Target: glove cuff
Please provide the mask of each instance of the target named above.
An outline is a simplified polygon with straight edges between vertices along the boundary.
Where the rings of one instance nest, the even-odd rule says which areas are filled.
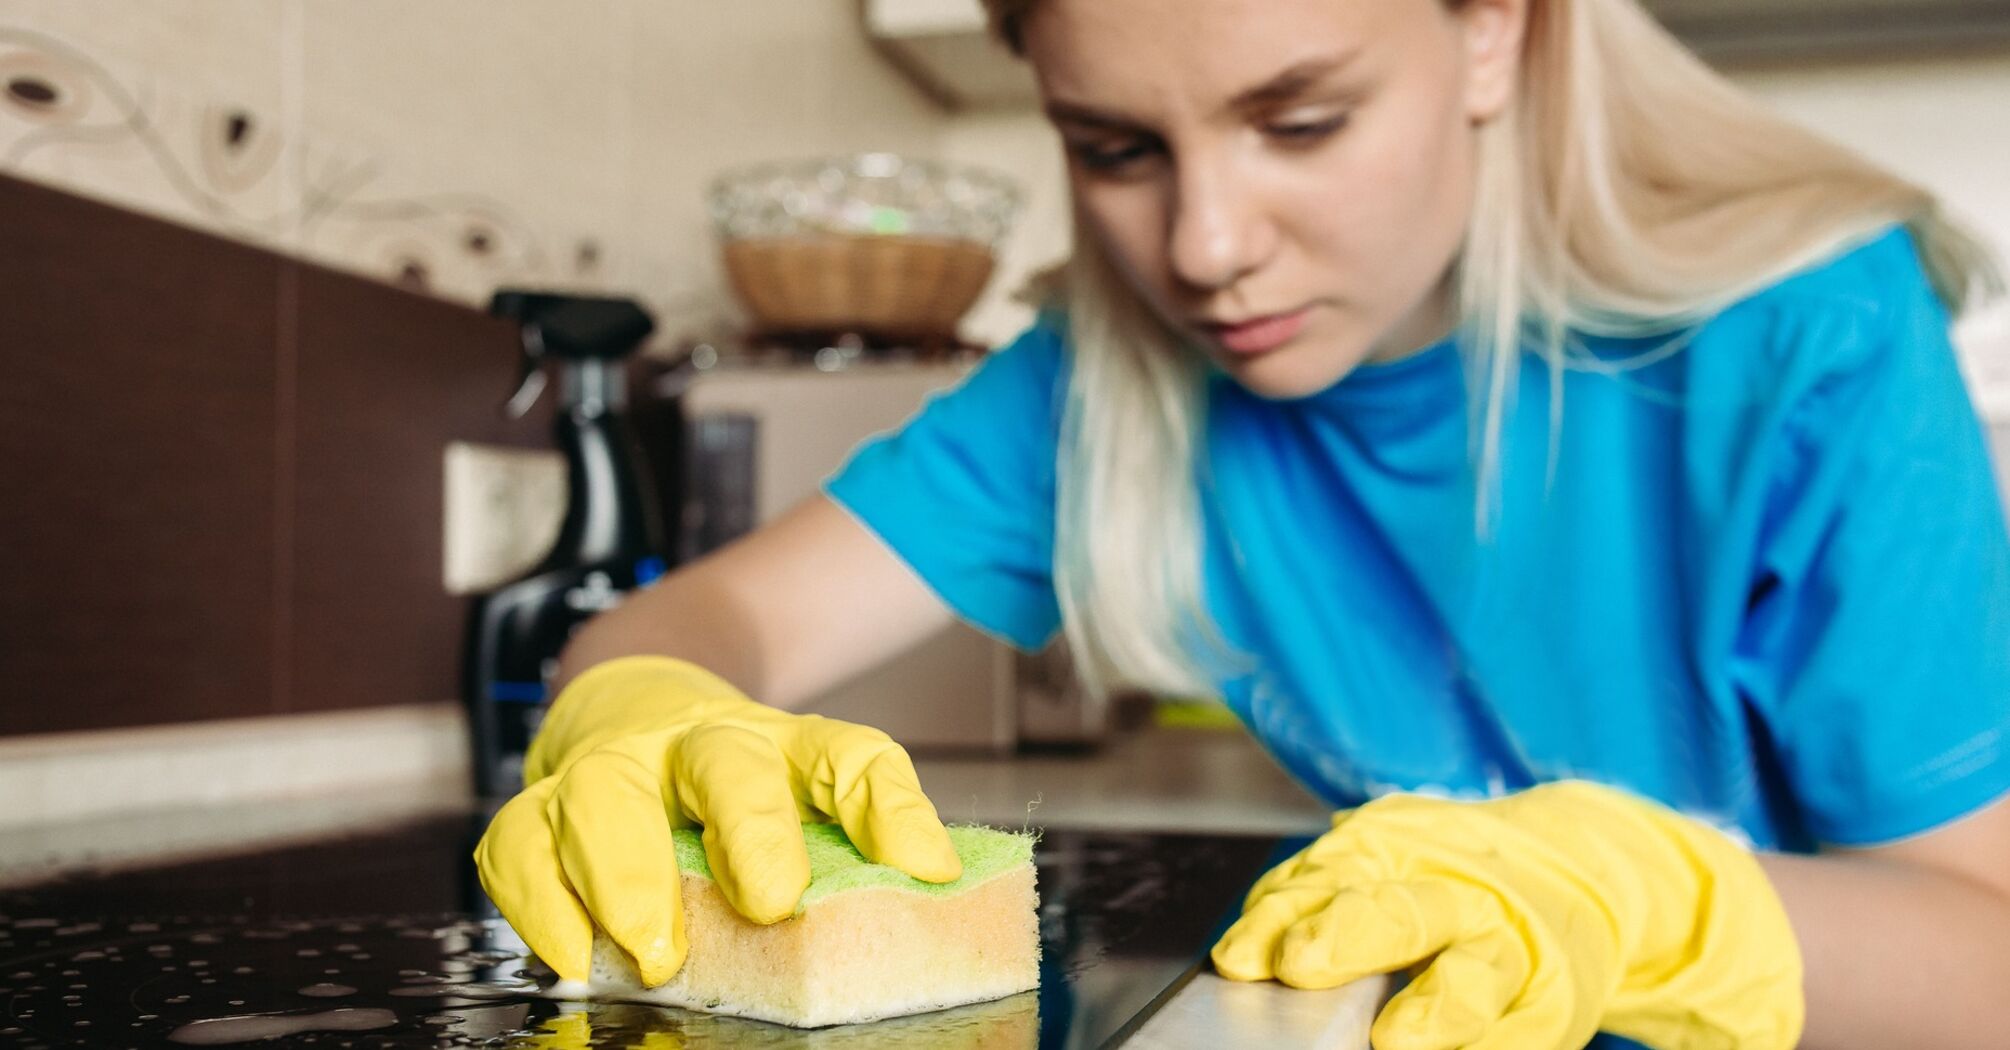
[[[1752,852],[1719,829],[1656,804],[1616,793],[1657,840],[1641,869],[1650,908],[1668,903],[1660,891],[1679,884],[1693,902],[1691,923],[1685,927],[1649,918],[1643,927],[1655,928],[1656,937],[1640,937],[1629,949],[1625,973],[1600,1028],[1665,1050],[1788,1050],[1798,1044],[1804,1021],[1803,959],[1783,903]]]
[[[638,731],[672,728],[747,706],[760,706],[719,676],[690,661],[661,655],[630,655],[597,663],[573,679],[552,703],[525,757],[525,786],[559,772],[603,742]]]

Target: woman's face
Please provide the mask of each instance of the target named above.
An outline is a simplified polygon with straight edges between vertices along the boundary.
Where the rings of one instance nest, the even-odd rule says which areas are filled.
[[[1148,303],[1244,386],[1265,397],[1293,397],[1324,389],[1364,361],[1396,358],[1443,338],[1452,325],[1447,279],[1472,210],[1476,126],[1501,112],[1513,89],[1524,14],[1521,0],[1471,0],[1454,8],[1438,0],[1044,0],[1025,24],[1025,44],[1048,114],[1064,139],[1074,199],[1089,233]]]

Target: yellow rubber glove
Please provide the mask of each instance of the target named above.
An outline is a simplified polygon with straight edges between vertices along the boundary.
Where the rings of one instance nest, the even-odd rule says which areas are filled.
[[[554,702],[526,756],[526,789],[501,808],[474,852],[480,876],[490,898],[531,949],[565,980],[588,978],[594,923],[634,958],[642,982],[653,987],[674,977],[688,951],[671,829],[703,824],[702,841],[718,888],[735,909],[756,923],[774,923],[792,915],[811,877],[801,823],[836,821],[867,858],[938,884],[959,878],[963,867],[904,750],[877,729],[811,715],[797,715],[756,703],[716,676],[688,662],[638,655],[597,664],[572,682]]]
[[[1241,916],[1212,950],[1218,972],[1237,981],[1275,979],[1302,988],[1329,988],[1369,975],[1422,967],[1420,975],[1382,1010],[1370,1034],[1377,1050],[1529,1050],[1583,1046],[1601,1029],[1665,1050],[1771,1050],[1795,1045],[1804,1017],[1801,954],[1782,905],[1753,855],[1716,829],[1616,790],[1567,781],[1476,804],[1395,795],[1335,816],[1333,829],[1257,882]]]

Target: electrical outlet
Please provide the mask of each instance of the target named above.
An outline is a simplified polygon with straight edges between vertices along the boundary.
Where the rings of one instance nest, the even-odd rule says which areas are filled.
[[[562,523],[567,497],[567,483],[563,458],[555,452],[456,442],[447,444],[443,458],[444,502],[443,585],[450,594],[465,595],[489,590],[523,574],[548,552]]]

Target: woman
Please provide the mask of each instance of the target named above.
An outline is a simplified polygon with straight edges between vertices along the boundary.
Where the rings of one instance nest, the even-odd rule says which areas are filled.
[[[1654,1045],[1847,1047],[2001,1045],[2010,1004],[2010,552],[1986,457],[1947,342],[1948,315],[1991,279],[1987,264],[1921,191],[1757,109],[1666,37],[1628,0],[988,0],[1000,35],[1029,60],[1068,155],[1078,249],[1050,284],[1040,323],[895,435],[864,447],[817,499],[590,626],[565,654],[566,688],[532,750],[526,792],[503,810],[478,853],[489,892],[534,949],[564,976],[583,976],[592,917],[660,981],[683,960],[666,823],[700,823],[735,906],[762,922],[788,915],[807,878],[796,821],[841,820],[865,853],[935,881],[961,870],[904,754],[880,733],[781,711],[957,616],[1025,646],[1064,630],[1089,682],[1221,695],[1283,763],[1342,810],[1329,833],[1261,881],[1213,956],[1225,976],[1321,988],[1380,971],[1418,974],[1375,1023],[1378,1047],[1547,1047],[1626,1037]]]

